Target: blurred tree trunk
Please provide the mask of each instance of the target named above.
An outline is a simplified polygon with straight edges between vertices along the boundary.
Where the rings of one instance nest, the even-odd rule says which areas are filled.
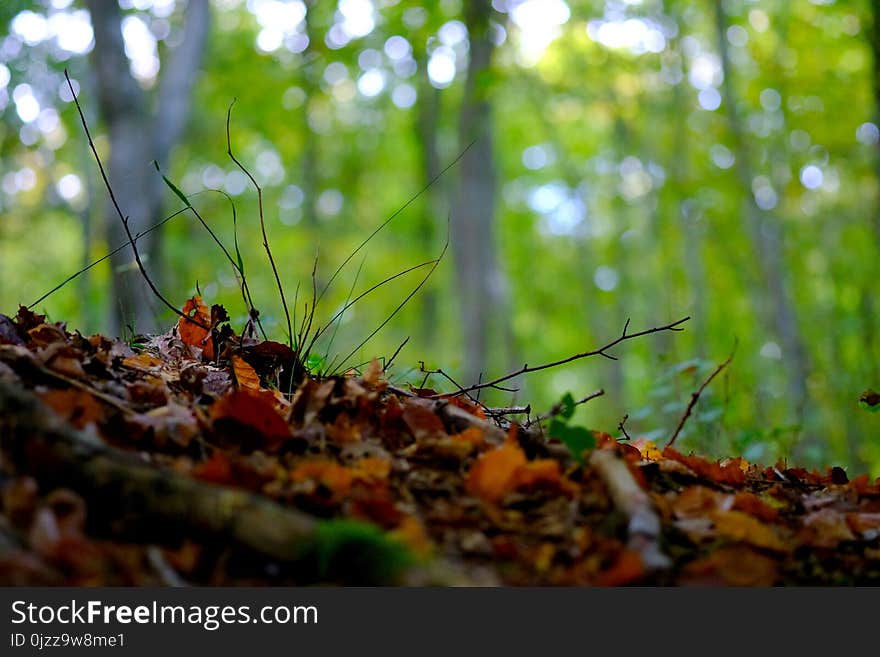
[[[735,169],[744,193],[743,219],[750,238],[760,275],[760,288],[752,292],[759,316],[778,337],[781,344],[788,386],[789,401],[795,411],[795,421],[800,425],[808,402],[807,379],[809,372],[808,356],[795,312],[794,303],[786,278],[783,232],[780,222],[759,207],[752,192],[754,173],[749,145],[738,109],[733,82],[733,72],[726,37],[728,23],[723,3],[713,1],[716,27],[716,38],[723,71],[722,94],[736,153]]]
[[[418,99],[416,107],[415,128],[421,166],[422,185],[427,185],[440,174],[441,168],[439,149],[439,129],[441,106],[441,91],[432,86],[427,71],[427,54],[422,40],[418,40],[413,45],[419,72]],[[418,232],[421,244],[422,255],[426,260],[436,255],[438,224],[445,221],[448,210],[446,187],[443,180],[439,180],[426,191],[419,220]],[[429,279],[420,295],[422,308],[420,313],[421,337],[427,347],[432,345],[437,338],[438,318],[438,289]]]
[[[475,382],[488,365],[492,320],[503,314],[507,296],[507,283],[498,265],[495,240],[496,188],[497,179],[493,151],[492,114],[487,82],[494,47],[490,31],[491,3],[487,0],[475,0],[465,3],[464,16],[470,40],[469,61],[463,99],[459,116],[459,141],[461,149],[476,140],[459,165],[459,183],[452,216],[452,247],[458,275],[457,292],[462,308],[462,325],[465,342],[465,383]],[[510,336],[504,331],[499,331],[495,342],[509,341]]]
[[[869,375],[877,386],[880,375],[880,352],[876,341],[877,331],[876,306],[874,300],[877,276],[876,269],[868,273],[864,287],[861,308],[865,351]],[[871,22],[867,31],[867,35],[872,54],[871,87],[874,103],[873,124],[880,126],[880,3],[876,0],[871,3]],[[878,252],[880,252],[880,141],[878,141],[875,150],[875,169],[878,187],[878,195],[875,201],[876,205],[873,216],[872,227]]]
[[[308,48],[303,69],[304,100],[302,106],[302,126],[304,141],[301,176],[303,196],[303,217],[309,230],[316,231],[317,225],[318,151],[318,139],[310,124],[310,115],[315,97],[320,91],[320,36],[317,26],[316,8],[314,0],[310,0],[307,4],[307,14],[305,20],[305,33],[308,39]]]
[[[687,134],[687,123],[680,119],[676,124],[673,142],[673,151],[670,155],[669,166],[671,187],[676,190],[685,190],[685,200],[675,199],[676,209],[682,236],[683,259],[690,296],[691,308],[688,314],[693,316],[696,351],[699,358],[706,358],[708,354],[708,308],[706,286],[706,270],[703,258],[703,241],[700,222],[702,212],[695,200],[686,196],[689,191],[688,151],[690,146]],[[687,111],[683,87],[683,82],[673,85],[673,94],[672,103],[674,116],[685,116]],[[684,58],[678,46],[678,39],[674,39],[674,47],[684,63]]]
[[[108,176],[123,213],[129,217],[129,227],[135,235],[160,219],[165,193],[164,183],[151,164],[154,159],[164,168],[167,164],[172,149],[182,135],[189,114],[192,92],[207,40],[209,20],[209,0],[189,0],[179,42],[163,64],[154,111],[149,110],[151,101],[130,72],[121,30],[121,14],[117,1],[87,0],[96,44],[91,56],[96,70],[100,112],[109,134],[110,146]],[[139,332],[157,331],[156,302],[134,263],[132,253],[128,248],[111,257],[113,293],[109,332],[116,335],[127,324]],[[156,278],[160,278],[161,237],[158,229],[138,240],[139,251]],[[107,221],[108,242],[112,245],[126,242],[126,232],[111,207]]]

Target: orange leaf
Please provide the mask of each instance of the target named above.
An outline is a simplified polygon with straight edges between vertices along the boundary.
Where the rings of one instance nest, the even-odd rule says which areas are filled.
[[[261,390],[260,379],[255,370],[250,364],[238,355],[233,355],[231,360],[236,382],[240,389],[253,390]]]
[[[730,545],[720,547],[707,557],[690,563],[684,569],[679,583],[686,585],[768,586],[772,586],[778,580],[778,565],[776,560],[747,547]]]
[[[210,359],[214,357],[210,331],[195,323],[180,316],[177,327],[181,341],[188,345],[201,349],[204,356]],[[206,326],[211,326],[210,310],[198,294],[187,300],[182,310],[183,314]]]
[[[313,459],[300,464],[290,473],[290,478],[293,482],[314,481],[321,484],[331,491],[340,495],[344,495],[348,493],[354,480],[354,473],[351,469],[326,459]]]
[[[227,484],[231,483],[232,477],[232,470],[228,459],[223,452],[218,450],[207,460],[200,463],[195,466],[192,471],[192,476],[197,479],[219,484]]]
[[[518,469],[526,464],[526,455],[516,442],[508,440],[504,445],[481,455],[471,469],[467,481],[467,491],[491,502],[497,502],[507,494],[515,485],[515,480]]]
[[[724,463],[712,462],[696,456],[686,456],[667,446],[663,451],[663,457],[683,464],[699,475],[715,482],[736,485],[742,485],[745,481],[745,471],[748,466],[746,462],[740,459],[735,459]]]
[[[41,395],[42,400],[60,415],[69,421],[78,429],[82,429],[90,423],[100,423],[104,418],[104,409],[96,400],[93,395],[81,390],[69,389],[67,390],[51,390]]]
[[[779,515],[779,511],[764,502],[752,493],[742,492],[738,492],[735,497],[733,508],[747,513],[765,522],[771,522],[776,521]]]
[[[449,437],[454,441],[458,441],[465,442],[477,447],[483,444],[484,440],[484,432],[481,428],[475,427],[471,427]]]
[[[129,368],[134,369],[150,371],[154,370],[162,365],[162,360],[156,356],[145,352],[143,352],[136,355],[126,358],[122,361],[122,365]]]
[[[716,511],[712,516],[717,534],[732,541],[739,541],[748,543],[756,547],[779,551],[785,551],[785,546],[782,540],[771,525],[766,525],[751,516],[739,511]]]
[[[639,554],[633,550],[625,549],[620,554],[615,563],[607,570],[600,574],[596,582],[597,586],[620,586],[634,582],[641,578],[645,573],[643,563]]]
[[[391,471],[391,463],[389,460],[375,456],[364,457],[357,461],[355,468],[358,476],[368,479],[375,480],[377,479],[382,480],[387,479]]]
[[[511,491],[522,488],[549,487],[570,496],[577,494],[578,486],[562,476],[558,462],[552,459],[544,459],[528,462],[524,452],[511,433],[504,445],[481,455],[471,469],[466,483],[468,492],[490,502],[498,502]]]

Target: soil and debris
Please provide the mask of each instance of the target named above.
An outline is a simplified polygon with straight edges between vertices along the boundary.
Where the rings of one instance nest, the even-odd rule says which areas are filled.
[[[780,463],[767,467],[732,458],[720,462],[594,432],[591,447],[575,454],[545,426],[524,427],[504,419],[465,396],[390,385],[378,360],[361,371],[323,379],[303,374],[289,345],[236,336],[231,329],[207,331],[182,319],[170,331],[135,347],[100,335],[85,337],[22,307],[14,319],[0,314],[0,585],[300,585],[323,584],[558,585],[880,585],[880,480],[849,476],[841,467],[818,473]],[[196,296],[187,310],[211,322],[212,311]]]

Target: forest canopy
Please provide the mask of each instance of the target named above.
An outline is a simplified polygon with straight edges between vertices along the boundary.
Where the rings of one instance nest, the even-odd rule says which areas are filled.
[[[403,347],[390,374],[393,384],[455,389],[437,368],[462,385],[599,347],[618,336],[628,320],[635,331],[691,317],[685,330],[628,342],[614,353],[620,360],[588,359],[516,379],[517,393],[491,391],[496,404],[529,403],[540,413],[569,393],[578,399],[601,387],[605,396],[576,410],[577,423],[612,433],[625,415],[631,436],[665,442],[687,407],[691,394],[738,344],[733,360],[703,394],[676,447],[767,464],[786,457],[804,465],[842,465],[880,475],[879,416],[858,403],[863,391],[880,386],[876,289],[880,246],[877,8],[866,1],[495,0],[491,3],[444,0],[439,2],[224,0],[12,1],[0,5],[0,312],[13,316],[72,274],[126,242],[94,162],[63,73],[68,71],[114,185],[139,232],[184,208],[179,189],[230,250],[236,237],[266,334],[283,343],[288,330],[278,291],[279,281],[300,317],[307,290],[327,288],[316,313],[323,324],[352,298],[392,275],[446,254],[425,285],[371,340],[358,347],[423,279],[427,266],[398,277],[351,306],[317,346],[315,366],[355,366]],[[153,297],[124,287],[139,276],[125,249],[37,303],[33,309],[84,333],[116,333],[133,342],[139,333],[164,333],[177,319]],[[238,328],[248,320],[233,267],[192,213],[183,211],[143,240],[146,264],[165,295],[180,307],[194,294],[226,307]],[[256,190],[248,171],[262,189],[263,212],[279,280],[265,258]],[[334,272],[372,232],[407,204],[334,278]]]

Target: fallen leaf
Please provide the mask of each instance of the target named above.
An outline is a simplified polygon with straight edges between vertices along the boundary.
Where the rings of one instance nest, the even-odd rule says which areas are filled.
[[[252,451],[256,448],[271,452],[277,451],[286,440],[291,437],[291,429],[276,409],[274,396],[269,393],[260,393],[244,390],[236,390],[218,400],[211,408],[210,413],[214,429],[219,433],[231,444],[236,444],[244,451]]]
[[[252,390],[257,391],[261,389],[261,385],[259,376],[251,365],[241,357],[237,355],[233,355],[231,360],[234,376],[239,389]]]
[[[182,310],[185,317],[180,317],[177,324],[178,334],[182,342],[187,345],[199,349],[204,356],[209,359],[214,359],[213,347],[210,330],[185,318],[190,318],[205,326],[211,326],[210,308],[202,301],[200,296],[196,295],[187,300]]]
[[[512,490],[518,469],[526,464],[526,457],[524,452],[515,441],[508,440],[504,445],[483,454],[479,457],[470,470],[467,481],[467,490],[471,493],[491,502],[497,502]]]
[[[645,572],[644,566],[639,553],[628,549],[624,549],[610,568],[600,573],[596,581],[596,585],[608,587],[629,584],[639,580],[644,576]]]
[[[229,460],[222,451],[216,450],[209,459],[198,464],[194,467],[191,474],[194,478],[218,484],[228,484],[232,483],[232,469]]]
[[[312,459],[298,464],[290,475],[290,480],[296,483],[311,481],[322,485],[332,492],[344,497],[349,491],[355,478],[353,470],[328,459]]]
[[[83,429],[90,423],[99,424],[105,419],[104,407],[96,400],[94,396],[83,390],[75,389],[50,390],[40,395],[41,399],[57,413],[79,429]]]
[[[823,508],[804,517],[802,521],[802,528],[797,537],[803,542],[821,548],[836,548],[841,541],[851,541],[857,539],[847,521],[847,515],[831,508]]]
[[[715,530],[719,536],[732,541],[740,541],[758,547],[776,551],[786,551],[786,547],[784,542],[776,531],[774,526],[765,524],[747,514],[740,511],[716,511],[711,516],[715,526]]]
[[[692,562],[685,567],[679,580],[679,584],[694,585],[759,586],[763,587],[772,586],[777,582],[779,565],[775,559],[744,546],[732,545],[721,547],[713,551],[708,557]]]
[[[146,371],[151,372],[161,367],[163,363],[162,359],[154,355],[147,352],[143,352],[130,356],[122,360],[122,365],[131,369]]]
[[[412,434],[417,440],[426,437],[435,437],[445,434],[446,430],[442,421],[435,412],[424,403],[414,399],[407,398],[404,403],[403,410],[403,419]]]
[[[516,440],[513,429],[503,445],[481,455],[473,465],[468,475],[466,486],[469,492],[489,502],[497,503],[508,493],[518,489],[548,488],[562,493],[568,496],[574,496],[578,490],[577,485],[562,476],[558,460],[542,459],[531,462],[527,461],[525,453]]]

